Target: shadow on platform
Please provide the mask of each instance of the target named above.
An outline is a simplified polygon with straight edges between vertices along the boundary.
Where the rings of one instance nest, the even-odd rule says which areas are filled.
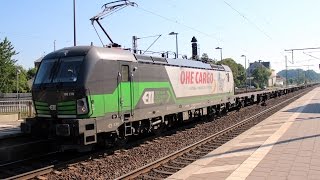
[[[211,155],[207,155],[205,158],[217,157],[221,155],[225,155],[230,154],[237,153],[245,151],[255,150],[262,147],[266,147],[273,146],[290,142],[294,141],[298,141],[306,139],[320,137],[320,134],[316,134],[316,135],[305,136],[297,138],[294,138],[286,140],[279,141],[275,143],[268,144],[256,146],[248,147],[240,149],[229,151],[222,153],[215,154]]]
[[[320,113],[320,104],[318,103],[314,103],[312,104],[308,104],[304,106],[300,106],[292,109],[290,109],[284,112],[299,112],[299,109],[302,107],[304,107],[301,113]]]

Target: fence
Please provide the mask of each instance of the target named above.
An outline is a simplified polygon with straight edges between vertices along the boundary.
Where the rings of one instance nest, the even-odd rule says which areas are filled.
[[[20,113],[23,116],[33,116],[34,109],[33,106],[32,100],[12,100],[8,101],[0,101],[0,114],[16,113]]]
[[[17,99],[23,100],[21,99],[26,100],[31,100],[32,98],[32,94],[30,93],[17,93],[19,94],[15,93],[1,93],[0,91],[0,102],[2,98],[2,100],[8,100],[8,101],[12,99],[13,100],[19,98]]]

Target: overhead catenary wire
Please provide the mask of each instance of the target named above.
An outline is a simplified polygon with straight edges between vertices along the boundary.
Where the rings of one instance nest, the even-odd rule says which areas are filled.
[[[229,3],[226,1],[222,1],[233,10],[239,14],[237,15],[239,15],[247,21],[252,25],[259,31],[262,33],[271,40],[272,40],[271,36],[270,36],[264,31],[256,24],[252,21],[239,11],[235,8]]]
[[[303,52],[303,54],[307,55],[313,58],[320,60],[320,58],[316,57],[305,52]]]
[[[143,11],[151,14],[155,16],[157,16],[163,19],[173,23],[178,24],[192,30],[208,37],[210,37],[216,39],[218,41],[219,41],[221,40],[216,37],[204,32],[197,29],[193,27],[187,25],[178,21],[164,16],[156,13],[152,11],[142,8],[138,6],[135,7]]]

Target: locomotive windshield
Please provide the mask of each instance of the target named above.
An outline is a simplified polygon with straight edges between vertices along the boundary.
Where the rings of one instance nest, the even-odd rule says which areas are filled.
[[[66,57],[58,59],[44,59],[42,63],[41,64],[35,79],[34,84],[54,83],[75,82],[77,81],[80,70],[81,65],[83,60],[83,56],[77,56],[75,57]]]

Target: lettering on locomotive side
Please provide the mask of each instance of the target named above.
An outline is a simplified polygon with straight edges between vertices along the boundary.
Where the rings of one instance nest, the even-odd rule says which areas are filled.
[[[180,74],[180,84],[212,84],[214,80],[213,75],[213,73],[209,72],[203,72],[185,71],[181,71]]]
[[[197,96],[210,95],[221,93],[231,92],[233,88],[233,81],[228,80],[227,75],[228,74],[223,71],[210,70],[204,69],[200,69],[180,67],[174,67],[168,66],[166,68],[169,78],[171,84],[176,97],[178,98],[183,97]]]
[[[143,96],[142,99],[145,105],[146,104],[154,104],[154,91],[146,91]]]

